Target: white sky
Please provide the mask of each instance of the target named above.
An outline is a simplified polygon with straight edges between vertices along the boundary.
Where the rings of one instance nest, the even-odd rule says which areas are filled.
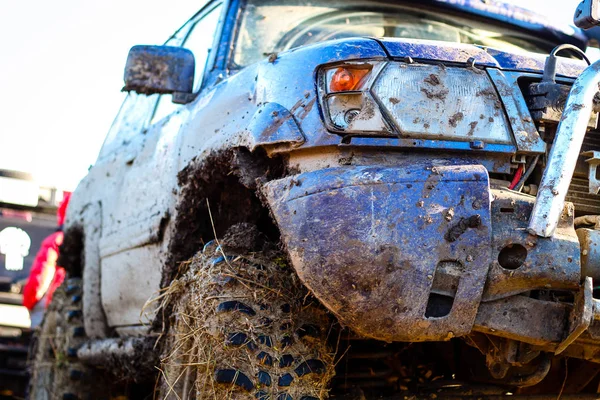
[[[203,1],[115,0],[92,1],[88,0],[0,0],[0,169],[10,169],[33,172],[41,184],[73,189],[95,160],[106,133],[123,99],[121,92],[123,69],[129,48],[136,44],[160,44],[195,11]],[[533,7],[555,18],[571,19],[578,0],[509,0],[524,7]]]

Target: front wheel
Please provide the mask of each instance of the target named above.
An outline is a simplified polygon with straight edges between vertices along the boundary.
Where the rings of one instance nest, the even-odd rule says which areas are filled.
[[[314,400],[326,398],[328,385],[334,373],[334,355],[327,343],[330,321],[327,314],[309,295],[279,251],[270,251],[240,255],[228,254],[215,244],[211,243],[192,259],[187,273],[167,288],[173,311],[161,367],[162,375],[161,398],[205,399]]]

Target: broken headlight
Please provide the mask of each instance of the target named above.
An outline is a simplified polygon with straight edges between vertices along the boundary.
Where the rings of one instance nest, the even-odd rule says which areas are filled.
[[[373,62],[356,62],[324,67],[320,72],[319,85],[326,123],[329,130],[343,134],[382,136],[398,136],[402,138],[423,139],[509,144],[513,143],[508,122],[496,90],[485,71],[472,68],[425,64],[377,61]]]

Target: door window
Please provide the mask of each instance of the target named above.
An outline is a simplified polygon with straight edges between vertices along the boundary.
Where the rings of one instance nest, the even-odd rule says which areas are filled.
[[[219,3],[205,13],[201,15],[197,21],[193,22],[190,32],[185,40],[183,47],[192,51],[194,55],[195,60],[194,93],[200,90],[204,74],[209,61],[213,44],[216,43],[215,36],[221,14],[222,4]],[[157,105],[156,110],[152,119],[152,123],[160,120],[172,113],[181,106],[171,102],[171,95],[162,95]]]
[[[212,47],[215,42],[215,35],[221,14],[222,4],[218,4],[209,11],[199,20],[195,24],[184,43],[184,47],[192,51],[194,55],[196,64],[194,86],[194,91],[198,91],[200,88],[209,57]]]
[[[155,94],[150,96],[138,94],[134,92],[129,92],[126,97],[106,137],[100,153],[99,158],[103,158],[125,148],[132,138],[139,134],[142,130],[148,127],[159,95]]]

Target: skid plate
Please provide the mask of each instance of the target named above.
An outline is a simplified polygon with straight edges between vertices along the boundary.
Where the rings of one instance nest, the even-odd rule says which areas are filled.
[[[439,341],[469,333],[474,322],[491,261],[490,191],[487,171],[481,165],[439,165],[413,164],[394,167],[341,167],[309,172],[267,183],[264,192],[279,226],[294,267],[304,283],[343,323],[365,336],[388,341]]]

